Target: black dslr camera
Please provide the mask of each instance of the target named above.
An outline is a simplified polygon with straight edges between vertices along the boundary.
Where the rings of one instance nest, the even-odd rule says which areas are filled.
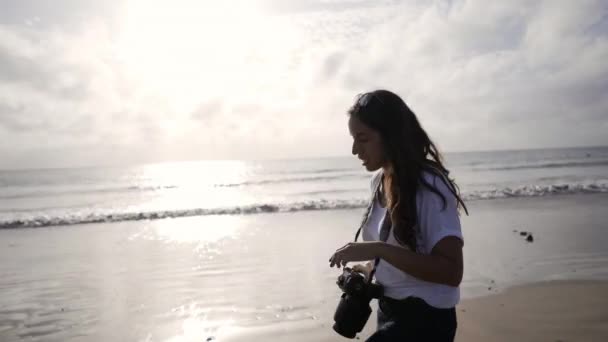
[[[333,326],[334,331],[343,336],[349,338],[354,338],[356,334],[362,331],[372,311],[369,304],[372,298],[380,298],[383,294],[383,289],[381,285],[368,282],[363,274],[352,271],[349,267],[344,267],[342,275],[338,277],[337,284],[343,292],[341,299],[334,315],[335,324]]]

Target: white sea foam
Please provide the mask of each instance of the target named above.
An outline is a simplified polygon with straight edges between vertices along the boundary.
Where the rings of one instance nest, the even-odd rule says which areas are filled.
[[[323,199],[285,203],[260,203],[251,205],[220,208],[199,208],[176,210],[137,211],[126,212],[82,211],[76,214],[72,213],[63,215],[52,215],[37,213],[29,213],[23,214],[18,218],[0,218],[0,228],[25,228],[111,222],[147,220],[196,216],[217,215],[244,215],[270,213],[327,210],[354,209],[366,207],[367,198],[355,198],[346,200],[333,200]],[[558,184],[548,185],[528,185],[515,188],[507,188],[462,192],[463,200],[485,200],[515,197],[532,197],[592,193],[608,193],[608,182],[591,183]]]

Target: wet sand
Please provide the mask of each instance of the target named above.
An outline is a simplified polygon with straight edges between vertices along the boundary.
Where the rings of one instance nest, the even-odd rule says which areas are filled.
[[[46,228],[0,230],[0,341],[172,341],[346,341],[332,331],[332,317],[340,295],[335,280],[339,272],[329,268],[327,260],[333,251],[353,238],[363,210],[337,210],[276,214],[197,217]],[[608,292],[604,280],[608,280],[608,235],[606,231],[608,195],[598,194],[470,202],[471,216],[463,218],[465,241],[465,276],[461,287],[463,301],[459,308],[459,341],[606,341]],[[372,317],[361,336],[364,340],[375,328]],[[530,244],[519,233],[524,229],[536,238]]]

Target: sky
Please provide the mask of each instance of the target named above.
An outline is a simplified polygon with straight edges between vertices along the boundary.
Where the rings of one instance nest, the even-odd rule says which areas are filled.
[[[380,88],[392,90],[404,98],[442,152],[608,145],[608,1],[479,1],[238,0],[232,1],[183,0],[0,0],[0,168],[64,167],[94,165],[114,165],[177,160],[300,158],[350,155],[350,145],[346,112],[358,93]]]

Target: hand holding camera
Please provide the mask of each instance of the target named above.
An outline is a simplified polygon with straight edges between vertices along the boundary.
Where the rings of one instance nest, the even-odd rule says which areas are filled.
[[[372,311],[369,304],[372,298],[380,298],[383,294],[383,289],[381,285],[372,283],[364,274],[357,272],[350,268],[345,267],[342,274],[338,277],[337,284],[344,293],[342,295],[334,316],[335,323],[332,328],[339,334],[348,338],[354,338],[357,333],[361,332],[367,321]]]

